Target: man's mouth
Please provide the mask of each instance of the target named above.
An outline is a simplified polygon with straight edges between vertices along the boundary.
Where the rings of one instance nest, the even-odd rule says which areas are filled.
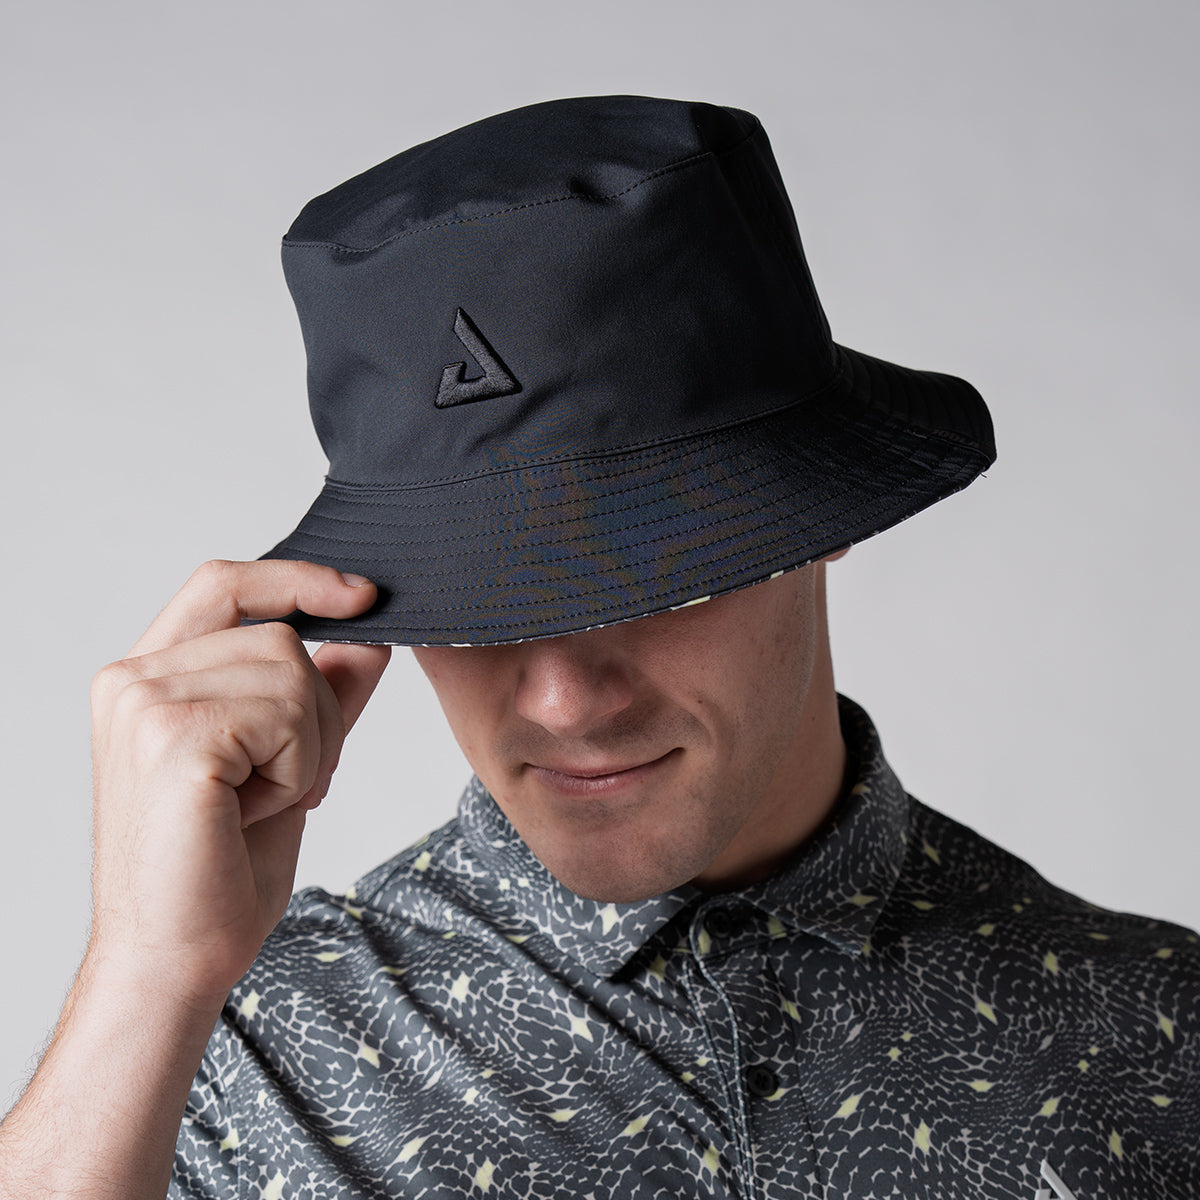
[[[603,763],[568,762],[548,764],[527,763],[527,768],[537,780],[550,790],[572,796],[600,796],[612,793],[633,785],[652,774],[676,754],[674,750],[649,760]]]

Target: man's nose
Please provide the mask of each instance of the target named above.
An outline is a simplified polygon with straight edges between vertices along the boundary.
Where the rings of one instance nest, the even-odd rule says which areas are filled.
[[[627,707],[633,700],[634,690],[630,673],[621,656],[607,644],[606,629],[588,633],[528,642],[522,647],[525,651],[517,686],[516,709],[521,716],[561,738],[581,737],[596,729]]]

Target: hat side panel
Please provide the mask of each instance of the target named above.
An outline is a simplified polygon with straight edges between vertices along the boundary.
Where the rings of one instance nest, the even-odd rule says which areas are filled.
[[[731,173],[723,156],[706,156],[607,200],[570,199],[482,220],[449,223],[356,255],[325,246],[284,245],[285,268],[305,336],[313,419],[331,464],[331,477],[353,482],[410,486],[559,457],[609,453],[757,418],[828,387],[836,372],[833,349],[799,249],[783,247],[790,208],[765,223],[744,166]],[[455,317],[461,308],[519,383],[518,392],[440,409],[436,404],[442,372],[460,362],[464,379],[477,378],[483,369],[455,333]]]

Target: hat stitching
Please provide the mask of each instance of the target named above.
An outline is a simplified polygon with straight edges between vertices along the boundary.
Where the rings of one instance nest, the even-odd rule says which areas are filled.
[[[474,542],[478,540],[467,533],[428,540],[410,540],[405,548],[414,558],[424,545],[438,548],[431,557],[442,559],[453,553],[454,543]],[[791,518],[798,519],[818,508],[835,502],[858,488],[854,484],[788,514]],[[371,546],[372,542],[362,540],[351,541],[344,537],[309,530],[297,535],[299,539],[338,543],[352,547]],[[526,525],[526,529],[540,531],[559,531],[586,522],[587,517]],[[641,521],[621,527],[623,533],[654,529],[677,521],[673,515],[661,519]],[[395,522],[356,522],[349,518],[335,517],[332,521],[358,528],[395,528]],[[674,537],[673,532],[660,536],[623,544],[631,549],[653,545]],[[690,509],[690,514],[706,512],[723,505],[724,499]],[[539,558],[509,560],[508,566],[515,567],[534,565],[543,560]],[[722,522],[714,521],[688,527],[693,536]],[[753,494],[758,489],[749,488],[726,499],[738,500]],[[622,509],[613,509],[603,515],[608,516],[636,510],[637,505],[629,505]],[[362,560],[376,562],[395,561],[395,553],[387,557]],[[734,533],[732,537],[742,537],[743,533]]]
[[[701,506],[689,505],[689,514],[699,512],[746,496],[761,490],[761,480],[756,480],[739,491],[728,493]],[[314,518],[359,528],[368,527],[395,528],[397,521],[361,521],[354,518],[330,513],[317,513]],[[593,519],[593,515],[569,514],[564,520],[524,521],[526,529],[557,530]],[[449,517],[441,521],[419,523],[411,520],[404,523],[407,530],[414,531],[424,528],[444,529],[449,526],[473,524],[469,518]],[[524,512],[518,507],[495,514],[501,516],[534,517],[555,508],[572,508],[576,504],[571,499],[540,505],[540,513]],[[595,516],[613,517],[645,506],[635,503],[619,506],[607,506]],[[609,492],[605,498],[614,500],[646,489],[653,484],[643,484]],[[658,519],[622,527],[633,529],[661,523]],[[325,540],[338,541],[343,539],[310,531],[311,535]],[[829,499],[834,499],[856,486],[857,479],[855,484],[832,495]],[[439,537],[440,543],[464,539],[452,536],[448,538]],[[881,478],[893,474],[882,469],[876,474]],[[777,455],[775,459],[766,460],[762,465],[767,465],[785,456]],[[366,507],[388,507],[368,501]],[[721,477],[723,481],[736,478],[731,474]],[[797,515],[810,510],[806,508],[797,510]],[[469,502],[454,502],[461,507]],[[813,506],[825,502],[818,499]],[[472,507],[479,507],[477,500]],[[501,499],[493,496],[492,501]]]
[[[651,550],[656,554],[659,564],[687,556],[695,550],[692,545],[677,549],[654,550],[663,543],[671,541],[673,535],[669,532],[659,536],[645,537],[624,547],[626,552]],[[837,523],[848,514],[873,507],[867,500],[857,504],[846,504],[833,509],[809,530],[809,542],[819,544],[827,533],[835,532]],[[901,517],[887,513],[878,527],[853,539],[834,538],[827,547],[816,555],[862,540],[918,510],[905,508]],[[351,551],[348,561],[358,564],[395,564],[397,553],[371,554],[348,547]],[[721,537],[704,543],[704,550],[710,554],[726,543],[743,542],[747,534],[756,531],[743,528],[734,530]],[[443,561],[450,556],[444,545],[439,554],[421,554],[422,544],[408,546],[405,561],[410,563],[431,560]],[[787,529],[767,541],[756,544],[749,549],[755,555],[770,554],[778,544],[791,539],[791,530]],[[946,488],[939,493],[939,499],[963,487],[962,472],[945,478]],[[746,549],[737,549],[705,561],[710,568],[747,554]],[[507,565],[510,570],[517,571],[544,564],[540,558],[524,558]],[[577,595],[602,595],[609,591],[621,591],[624,585],[615,585],[611,588],[576,591]],[[432,589],[437,595],[474,589],[469,585]],[[689,531],[694,535],[727,523],[713,520]],[[825,508],[843,498],[851,489],[820,502]],[[551,572],[542,575],[548,582],[562,572]],[[384,548],[376,544],[355,543],[357,547]],[[643,523],[633,529],[651,529],[653,523]],[[585,562],[581,555],[572,555],[572,562]],[[306,535],[316,540],[332,540],[319,535]]]
[[[571,193],[553,196],[467,217],[427,224],[403,230],[369,246],[363,247],[348,246],[337,241],[294,241],[285,236],[282,243],[283,248],[325,248],[348,254],[366,254],[382,248],[402,238],[437,229],[472,223],[529,209],[572,200],[600,203],[619,198],[660,177],[695,166],[708,159],[720,157],[733,151],[755,134],[756,128],[735,144],[718,151],[706,151],[656,170],[619,191],[599,196]]]
[[[439,512],[455,508],[474,508],[480,502],[473,498],[446,498],[443,503],[432,502],[408,504],[405,509],[411,512],[434,511]],[[645,468],[661,465],[654,462],[643,462],[641,472],[635,467],[589,477],[588,483],[607,483],[641,476]],[[559,493],[564,485],[557,481],[545,482],[530,481],[529,485],[518,490],[520,494],[532,499],[546,493]],[[770,457],[764,458],[742,454],[737,457],[751,458],[753,467],[767,467],[788,456],[787,451],[777,450]],[[614,488],[605,494],[609,497],[616,497],[654,486],[643,478],[627,487]],[[352,494],[348,501],[360,506],[385,508],[394,511],[394,505],[385,500],[369,499]],[[544,504],[545,509],[575,505],[577,501],[569,499]],[[515,489],[506,494],[513,495],[519,494]],[[497,496],[490,499],[497,501],[504,497]],[[667,462],[681,462],[677,458]],[[721,478],[730,478],[730,473]],[[715,477],[710,474],[709,482]]]
[[[818,535],[821,530],[834,526],[846,515],[859,509],[869,508],[873,506],[869,500],[857,505],[851,504],[842,506],[829,513],[820,526],[811,532]],[[961,481],[965,468],[953,471],[936,471],[932,473],[944,475],[948,488],[939,494],[939,498],[960,489],[963,485]],[[827,505],[855,491],[855,487],[848,487],[833,495],[814,502],[792,515],[799,516],[816,508]],[[768,552],[780,542],[790,540],[791,534],[790,529],[766,542],[758,544],[753,548],[756,553]],[[625,548],[630,550],[651,547],[671,537],[669,533],[660,537],[648,538],[630,544]],[[707,550],[717,549],[723,543],[739,539],[744,536],[744,531],[736,531],[726,536],[705,544]],[[577,596],[603,595],[610,591],[623,591],[623,584],[607,588],[575,592]],[[384,557],[356,555],[354,560],[365,562],[395,562],[395,553]],[[735,558],[742,552],[734,550],[708,562],[710,566]],[[725,522],[711,521],[692,530],[692,534],[720,526]],[[537,559],[512,563],[513,568],[535,565],[543,560]],[[465,589],[441,587],[434,591],[443,594]],[[905,518],[888,515],[887,524],[893,524]],[[645,528],[660,522],[643,522],[631,528]],[[684,549],[662,557],[677,557],[689,551]],[[302,533],[301,537],[315,537],[325,540],[325,535]],[[489,608],[500,607],[519,607],[519,605],[489,605]],[[856,541],[864,540],[872,534],[866,533]]]
[[[849,504],[833,510],[818,529],[828,528],[852,511],[872,505],[865,501],[857,505]],[[797,517],[816,508],[828,505],[855,491],[854,487],[847,488],[797,511],[792,515]],[[673,535],[668,533],[657,537],[649,537],[624,545],[625,550],[645,549],[670,539]],[[780,542],[791,540],[792,531],[788,530],[766,542],[757,544],[753,549],[758,553],[769,551]],[[705,549],[711,551],[728,542],[743,539],[745,531],[739,530],[705,544]],[[355,562],[372,563],[388,563],[396,561],[396,553],[382,557],[358,554],[353,555]],[[624,584],[606,588],[576,591],[577,596],[604,595],[607,591],[625,591]],[[447,594],[458,591],[476,590],[471,584],[454,587],[444,586],[432,589],[432,594]],[[513,569],[544,563],[544,559],[540,558],[513,561],[506,565]],[[692,535],[727,524],[722,521],[710,521],[690,529]],[[706,559],[706,566],[712,566],[738,556],[741,551],[733,551],[714,559]],[[667,560],[691,553],[692,547],[663,553],[662,558]],[[631,530],[646,529],[661,522],[643,522],[626,528]],[[337,540],[324,535],[309,533],[300,536],[326,540]],[[446,541],[442,541],[443,551],[438,557],[444,558]],[[464,541],[468,539],[456,538],[448,540]]]
[[[667,603],[662,591],[646,600],[649,608],[631,615],[605,619],[570,630],[562,630],[563,634],[588,631],[675,610],[696,602],[696,598]],[[713,589],[704,600],[737,592],[767,581],[775,576],[810,565],[841,546],[836,545],[782,568],[762,564],[763,573],[747,581]],[[514,609],[528,610],[528,604],[498,601],[485,607],[456,604],[456,612],[479,612],[485,617],[474,624],[472,631],[486,633],[507,623],[486,620],[487,615]],[[372,632],[398,634],[405,637],[404,644],[426,645],[431,643],[411,641],[412,629],[390,621],[385,623],[368,614],[357,621]],[[521,628],[531,629],[583,616],[586,610],[561,609],[552,617],[526,616]],[[843,544],[849,546],[867,539],[884,528],[901,522],[921,509],[914,509],[889,520],[889,524]],[[464,632],[460,622],[453,625],[429,624],[422,632],[426,634],[446,632],[461,636]],[[601,596],[613,591],[625,591],[621,586],[574,593],[573,599]],[[413,616],[445,615],[444,607],[411,609]],[[495,643],[473,643],[465,641],[454,644],[513,644],[529,640],[532,634],[523,634]],[[953,480],[953,486],[935,498],[939,500],[965,487],[971,481],[969,476],[966,480]],[[307,623],[314,628],[336,630],[339,623],[329,620],[313,619]],[[760,548],[766,550],[786,538],[782,536]],[[735,551],[714,561],[720,563],[737,556]],[[855,511],[852,506],[832,515],[837,517]],[[437,590],[444,595],[450,590],[444,588]],[[327,639],[333,634],[324,634],[320,637]]]
[[[761,563],[763,573],[751,580],[726,587],[712,589],[709,596],[719,596],[767,581],[777,571],[789,572],[811,564],[842,545],[852,545],[873,535],[865,534],[860,538],[832,546],[784,568],[774,567]],[[485,631],[500,624],[486,619],[488,615],[516,609],[528,611],[530,604],[538,601],[513,602],[495,601],[485,607],[460,603],[455,599],[455,613],[480,613],[484,618],[475,622],[475,628]],[[561,623],[563,619],[571,619],[573,614],[580,615],[577,605],[573,608],[560,608],[552,617],[527,616],[522,625],[528,628]],[[572,595],[571,600],[590,599],[628,590],[623,584],[588,590],[576,590]],[[411,629],[393,622],[379,623],[369,616],[359,621],[373,630],[409,633]],[[614,624],[674,608],[682,607],[688,601],[681,601],[658,609],[652,608],[634,616],[605,621],[587,628],[597,628],[607,624]],[[436,608],[410,608],[412,616],[445,615],[445,609],[440,605]],[[454,625],[429,625],[424,632],[449,631],[461,631],[463,625],[459,622]],[[785,533],[755,549],[761,552],[769,551],[776,544],[789,540]],[[708,565],[713,567],[738,557],[736,550],[709,561]],[[432,595],[448,595],[466,588],[435,588]],[[835,520],[855,511],[854,506],[848,506],[831,515]],[[955,485],[937,498],[941,499],[966,485],[968,480],[961,482],[955,481]],[[646,600],[651,606],[663,603],[663,592]],[[905,511],[889,523],[897,524],[911,516],[914,512]],[[562,600],[556,599],[554,603],[561,606]],[[519,641],[525,638],[514,638]]]
[[[588,482],[606,482],[636,476],[641,480],[631,486],[613,489],[605,494],[605,500],[613,500],[657,486],[656,482],[644,480],[644,469],[654,463],[641,463],[623,470],[595,477]],[[893,442],[879,447],[885,461],[872,471],[874,475],[900,473],[897,469],[914,465],[915,456],[910,449]],[[442,502],[407,505],[405,512],[415,514],[425,511],[444,513],[455,508],[476,508],[480,502],[477,498],[446,498]],[[778,450],[766,458],[745,451],[739,452],[735,458],[748,460],[755,471],[772,466],[783,459],[797,456],[786,450]],[[330,512],[314,513],[316,519],[357,526],[395,526],[395,521],[364,521]],[[547,492],[561,492],[563,483],[532,484],[519,493],[530,499]],[[540,514],[556,509],[577,507],[577,500],[569,498],[539,503]],[[394,506],[385,501],[354,497],[351,502],[360,507],[395,510]],[[444,517],[431,524],[440,529],[463,522],[460,518]],[[571,523],[578,518],[567,521],[541,521],[530,528],[552,528]],[[742,491],[722,498],[714,503],[744,495],[760,486],[757,482]],[[636,506],[604,508],[605,515],[614,515]],[[828,446],[829,453],[840,449],[844,443],[853,440],[853,436]],[[522,508],[500,510],[499,515],[520,515]],[[500,495],[487,498],[496,506],[508,497]],[[724,480],[734,478],[736,474],[731,470],[718,478]],[[408,521],[406,527],[413,529],[422,527],[416,521]],[[929,464],[928,470],[936,474],[940,463]],[[710,473],[705,483],[713,483],[718,477]],[[889,470],[886,465],[887,458],[894,460],[895,466]]]
[[[778,407],[723,424],[714,424],[664,438],[635,442],[591,452],[576,452],[555,457],[533,460],[526,464],[493,467],[459,475],[443,476],[411,483],[363,483],[326,476],[326,483],[333,488],[350,491],[414,491],[484,477],[523,471],[533,474],[570,462],[583,462],[616,457],[635,452],[662,450],[665,455],[668,448],[682,442],[689,442],[760,422],[764,423],[789,413],[792,409],[815,402],[834,390],[841,381],[844,373],[839,369],[828,382],[796,399]],[[860,423],[855,419],[817,412],[835,429]],[[917,429],[906,429],[916,436],[925,436]]]
[[[789,572],[812,564],[838,547],[834,546],[782,568],[759,562],[763,574],[743,583],[712,589],[709,596],[717,596],[767,581],[776,571]],[[473,624],[481,631],[496,627],[497,622],[486,620],[489,615],[516,609],[528,611],[531,602],[496,601],[485,606],[462,604],[454,600],[456,614],[479,613],[483,616]],[[580,615],[577,602],[573,607],[562,607],[551,617],[527,617],[522,624],[530,628],[560,622],[565,618],[570,620],[574,611]],[[573,591],[571,601],[588,600],[627,590],[623,585]],[[410,628],[393,623],[376,623],[370,616],[361,622],[373,629],[410,633]],[[445,615],[445,607],[440,605],[435,608],[409,608],[412,616]],[[461,622],[453,625],[430,624],[425,632],[462,630]],[[433,590],[431,595],[449,595],[466,589],[441,587]],[[715,566],[737,557],[736,550],[711,561],[710,565]],[[664,603],[664,593],[663,590],[646,600],[652,606]],[[788,540],[785,534],[758,548],[766,552],[779,542]],[[833,515],[840,516],[855,510],[850,506]],[[681,607],[689,601],[681,601],[664,607]],[[637,617],[626,617],[602,623],[615,623]],[[651,615],[653,609],[637,615]],[[556,599],[553,603],[560,606],[563,601]]]

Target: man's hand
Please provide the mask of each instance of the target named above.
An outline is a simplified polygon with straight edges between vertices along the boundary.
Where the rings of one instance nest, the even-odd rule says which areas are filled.
[[[189,1087],[229,987],[245,972],[288,902],[306,813],[324,797],[346,736],[376,686],[389,658],[388,647],[330,644],[310,658],[296,634],[281,623],[240,627],[242,617],[275,618],[297,609],[334,619],[363,613],[376,598],[375,586],[310,563],[209,563],[196,572],[125,659],[100,671],[93,688],[95,807],[94,921],[89,948],[49,1049],[24,1097],[0,1127],[0,1198],[67,1195],[94,1200],[161,1200],[167,1190],[175,1141]]]
[[[364,611],[376,599],[373,585],[312,563],[269,561],[207,564],[195,573],[124,659],[99,671],[93,686],[93,747],[95,794],[95,909],[91,951],[126,963],[150,963],[161,985],[201,1002],[223,997],[248,966],[288,903],[306,813],[324,798],[349,729],[365,706],[388,661],[388,647],[329,644],[310,658],[298,636],[283,623],[240,627],[241,618],[278,618],[298,608],[315,616],[348,617]]]

